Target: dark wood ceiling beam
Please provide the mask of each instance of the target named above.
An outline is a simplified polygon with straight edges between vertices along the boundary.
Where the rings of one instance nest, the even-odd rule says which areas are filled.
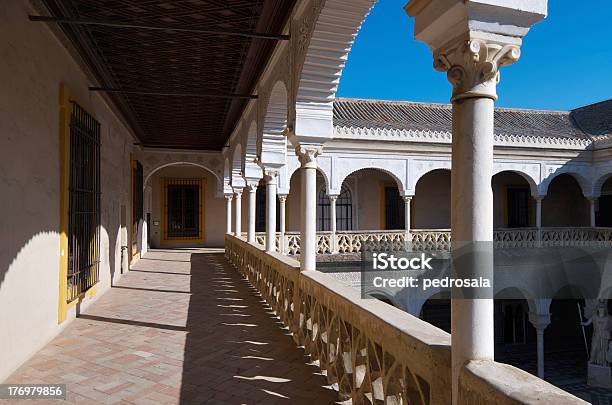
[[[190,93],[154,91],[126,90],[106,87],[89,87],[90,91],[113,93],[134,94],[139,95],[156,96],[179,97],[215,98],[220,98],[231,99],[235,98],[240,99],[257,99],[258,95],[248,94],[230,94],[208,93]]]
[[[290,35],[258,33],[224,30],[219,30],[175,27],[167,25],[152,25],[116,22],[97,20],[69,19],[49,16],[41,16],[29,15],[29,21],[42,22],[63,24],[80,25],[101,26],[117,28],[126,28],[148,30],[166,31],[183,32],[197,34],[236,36],[272,40],[290,40]]]

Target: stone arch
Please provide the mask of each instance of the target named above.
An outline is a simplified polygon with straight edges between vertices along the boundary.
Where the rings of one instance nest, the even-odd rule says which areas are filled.
[[[539,194],[545,196],[552,181],[557,177],[563,174],[567,174],[573,177],[578,183],[583,194],[583,196],[587,197],[591,196],[591,192],[593,188],[590,181],[588,180],[586,176],[570,168],[559,167],[548,175],[542,182],[540,185],[540,189]]]
[[[242,150],[242,144],[237,142],[234,147],[232,155],[231,178],[230,184],[233,187],[241,188],[245,186],[243,175],[242,166],[243,157]]]
[[[612,178],[612,172],[611,172],[600,175],[595,181],[594,181],[591,195],[595,197],[600,197],[602,188],[606,181]]]
[[[220,179],[217,173],[211,168],[199,163],[190,162],[186,161],[178,161],[172,162],[162,164],[150,170],[146,176],[143,182],[143,187],[146,188],[149,180],[153,175],[155,173],[163,168],[178,165],[187,165],[196,166],[201,168],[211,173],[215,178],[218,183],[221,183]]]
[[[509,166],[501,164],[495,164],[492,176],[505,172],[510,172],[519,175],[528,183],[532,197],[536,198],[539,195],[538,186],[539,181],[533,177],[533,173],[529,173],[529,171],[522,168],[518,168],[513,166]]]
[[[366,169],[372,169],[381,171],[393,178],[397,185],[401,195],[406,195],[406,160],[379,159],[337,158],[334,163],[333,183],[329,194],[338,194],[341,187],[345,180],[351,175],[358,171]]]
[[[230,161],[228,157],[225,157],[224,163],[223,182],[223,192],[226,193],[232,193],[231,184],[231,168]]]
[[[257,124],[255,120],[252,120],[247,132],[246,133],[244,152],[242,155],[241,168],[243,176],[250,179],[260,179],[262,175],[261,169],[258,163],[257,142]]]
[[[223,183],[217,173],[211,168],[199,163],[190,162],[186,161],[176,161],[162,164],[150,170],[144,179],[143,184],[143,188],[145,191],[148,186],[148,182],[151,177],[158,171],[167,167],[181,165],[185,165],[199,167],[205,170],[213,175],[216,181],[216,189],[218,195],[223,193]]]
[[[297,70],[296,75],[295,132],[297,136],[328,138],[332,136],[333,102],[347,58],[361,25],[377,0],[312,0],[309,7],[305,7],[305,15],[293,24],[292,37],[295,41]]]
[[[425,161],[419,160],[411,161],[409,169],[410,175],[408,181],[408,185],[407,189],[410,190],[410,194],[414,194],[417,184],[421,178],[433,171],[438,170],[451,170],[451,163],[450,159],[446,160],[429,160]]]
[[[524,300],[527,304],[528,310],[535,313],[537,309],[535,301],[536,297],[532,292],[521,286],[511,285],[513,286],[502,286],[499,290],[494,292],[494,299],[519,299]]]
[[[291,190],[290,189],[291,182],[293,177],[300,168],[299,164],[291,168],[287,173],[287,190],[283,189],[279,194],[289,194]],[[329,185],[329,178],[327,173],[321,167],[317,167],[317,175],[321,175],[324,181],[324,188],[328,195],[330,190]]]
[[[286,160],[287,143],[285,133],[287,126],[288,103],[287,92],[284,82],[280,80],[273,85],[268,101],[267,109],[263,118],[263,128],[261,136],[257,137],[256,153],[262,164],[283,165]]]

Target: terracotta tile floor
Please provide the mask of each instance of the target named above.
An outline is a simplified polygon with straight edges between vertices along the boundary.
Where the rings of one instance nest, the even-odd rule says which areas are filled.
[[[325,385],[325,379],[294,344],[291,338],[250,286],[224,259],[222,250],[158,250],[150,252],[113,288],[50,343],[12,375],[6,382],[21,383],[67,383],[67,401],[73,403],[195,404],[312,403],[327,404],[336,401],[336,393]],[[4,401],[13,404],[19,401]]]

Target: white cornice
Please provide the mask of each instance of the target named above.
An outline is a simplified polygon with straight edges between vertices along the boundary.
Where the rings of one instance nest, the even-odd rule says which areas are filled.
[[[409,142],[450,144],[452,141],[452,134],[448,131],[428,131],[376,128],[334,126],[334,139],[350,139],[384,141],[396,141]],[[593,141],[586,139],[559,137],[519,136],[503,134],[494,134],[494,146],[503,146],[552,149],[568,149],[585,150],[589,148]]]

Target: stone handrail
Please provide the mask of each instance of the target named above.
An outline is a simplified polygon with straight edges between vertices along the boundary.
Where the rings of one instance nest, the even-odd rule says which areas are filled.
[[[303,346],[306,352],[321,369],[329,384],[337,390],[340,400],[355,403],[433,404],[446,405],[451,404],[451,363],[449,334],[407,313],[375,299],[362,299],[358,290],[343,284],[325,273],[314,271],[300,271],[299,264],[295,259],[276,253],[267,253],[259,244],[253,244],[232,235],[225,235],[226,256],[230,262],[256,289],[291,333],[297,345]],[[580,404],[584,402],[536,377],[510,366],[490,361],[469,362],[459,378],[459,403],[480,405],[495,403],[499,405],[553,403],[557,405]]]
[[[499,405],[521,405],[528,404],[538,405],[543,404],[566,405],[587,405],[588,403],[524,371],[509,365],[492,361],[481,361],[469,361],[464,367],[459,379],[459,404],[482,405],[494,404]]]
[[[317,254],[344,253],[360,253],[364,243],[374,242],[380,250],[395,251],[404,250],[407,237],[414,250],[432,251],[437,250],[450,250],[450,229],[412,229],[407,234],[404,230],[338,231],[335,236],[329,231],[317,232]],[[612,246],[612,228],[595,227],[547,227],[545,228],[500,228],[494,230],[494,242],[496,247],[503,248],[524,248],[542,246]],[[276,234],[276,241],[277,249],[289,255],[300,255],[300,232],[284,232],[284,246],[282,250],[280,233]],[[265,233],[261,232],[256,234],[256,241],[260,244],[265,244]]]

